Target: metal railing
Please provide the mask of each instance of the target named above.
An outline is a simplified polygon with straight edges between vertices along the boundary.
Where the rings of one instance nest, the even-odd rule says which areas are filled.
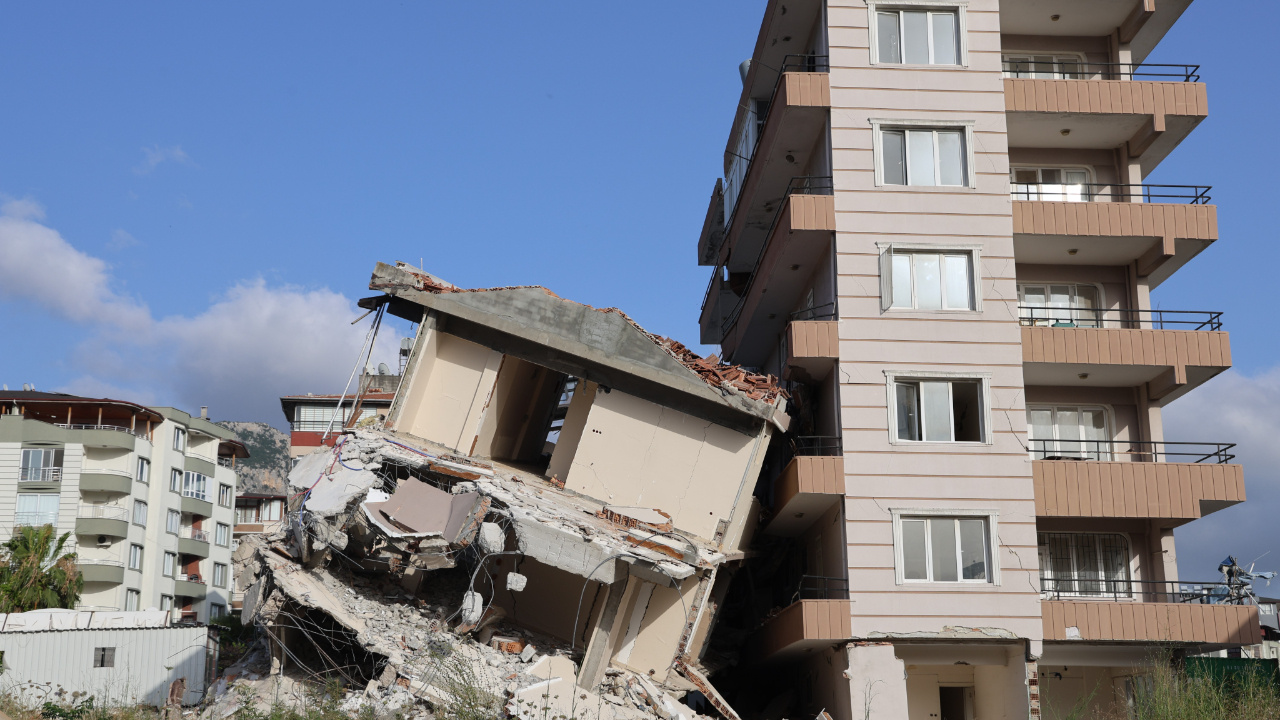
[[[1003,64],[1004,78],[1052,79],[1127,80],[1137,79],[1176,82],[1199,82],[1200,65],[1161,64],[1153,63],[1105,63],[1071,60],[1016,60],[1004,59]]]
[[[119,612],[121,608],[114,606],[79,605],[75,605],[75,609],[79,611],[100,612]]]
[[[1072,460],[1193,463],[1223,464],[1228,463],[1236,457],[1230,451],[1235,447],[1235,443],[1205,443],[1102,440],[1044,440],[1030,439],[1029,443],[1032,457],[1042,460]]]
[[[824,304],[805,308],[791,313],[789,319],[793,321],[830,320],[836,319],[836,311],[834,302],[829,302]]]
[[[1019,318],[1023,326],[1098,328],[1110,327],[1117,328],[1169,329],[1218,331],[1222,329],[1221,311],[1138,310],[1121,308],[1111,309],[1073,308],[1019,305]]]
[[[1083,599],[1124,600],[1158,603],[1202,604],[1243,604],[1239,600],[1227,602],[1228,593],[1225,585],[1218,581],[1197,582],[1175,581],[1143,581],[1127,579],[1110,579],[1102,577],[1100,573],[1081,573],[1074,576],[1062,577],[1040,577],[1042,599],[1058,600]]]
[[[124,567],[125,563],[120,560],[77,557],[76,562],[77,565],[109,566],[113,567]]]
[[[829,57],[824,55],[787,54],[779,68],[774,69],[777,74],[764,117],[757,119],[761,127],[747,156],[736,155],[725,178],[723,198],[726,205],[724,224],[726,230],[732,227],[738,209],[741,204],[741,192],[750,176],[762,137],[784,76],[788,72],[829,72]],[[744,116],[744,122],[750,122],[749,116]],[[736,182],[732,181],[736,177]]]
[[[800,580],[790,600],[793,603],[799,600],[837,599],[847,599],[849,595],[849,587],[847,579],[839,577],[832,577],[812,575],[802,575]]]
[[[208,492],[189,488],[184,488],[181,494],[185,497],[189,497],[204,501],[209,502],[208,496]]]
[[[217,465],[226,468],[235,468],[233,458],[229,457],[219,456],[217,460]]]
[[[191,528],[182,537],[189,539],[207,543],[210,542],[208,532],[203,530]]]
[[[840,437],[826,436],[792,436],[788,440],[793,456],[842,456],[842,441]]]
[[[146,433],[141,431],[132,430],[126,427],[106,424],[72,424],[54,423],[58,427],[73,430],[106,430],[126,433],[142,439],[148,439]]]
[[[117,506],[97,505],[79,505],[78,510],[77,517],[84,518],[94,518],[128,520],[128,512],[127,508]]]
[[[14,527],[32,526],[36,527],[44,525],[57,525],[58,519],[58,515],[57,511],[30,511],[26,512],[16,512],[14,518]]]
[[[180,573],[176,575],[178,580],[200,584],[206,584],[199,574],[192,574]]]
[[[1135,202],[1203,205],[1210,203],[1212,186],[1139,184],[1095,183],[1031,183],[1011,182],[1011,196],[1014,200],[1033,201],[1106,202]]]
[[[60,482],[62,478],[63,468],[59,467],[20,467],[19,482]]]

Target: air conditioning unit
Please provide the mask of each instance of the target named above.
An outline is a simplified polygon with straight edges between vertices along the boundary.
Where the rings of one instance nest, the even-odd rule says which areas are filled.
[[[111,543],[107,536],[103,535],[99,535],[97,539],[97,546],[101,548],[110,547]]]

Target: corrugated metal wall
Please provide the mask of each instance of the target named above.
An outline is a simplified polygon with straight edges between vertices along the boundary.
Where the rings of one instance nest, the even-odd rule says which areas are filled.
[[[197,703],[204,694],[208,629],[202,626],[181,626],[163,628],[101,629],[0,633],[0,649],[3,653],[3,672],[0,676],[0,693],[19,694],[29,703],[43,702],[61,687],[69,694],[78,691],[94,696],[97,706],[143,704],[164,706],[170,682],[186,677],[185,705]],[[115,647],[114,668],[94,668],[95,647]]]

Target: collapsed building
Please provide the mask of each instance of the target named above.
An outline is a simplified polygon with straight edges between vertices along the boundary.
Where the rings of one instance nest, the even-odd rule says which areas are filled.
[[[761,515],[760,478],[775,475],[771,451],[789,427],[788,397],[775,378],[699,357],[675,341],[648,333],[619,310],[594,308],[566,300],[539,286],[462,290],[409,266],[378,264],[369,287],[384,294],[361,301],[361,307],[413,321],[418,329],[399,389],[384,421],[345,430],[336,443],[301,458],[289,476],[289,518],[281,531],[242,542],[236,554],[239,587],[246,588],[242,617],[266,629],[274,673],[291,667],[379,690],[399,690],[441,706],[457,700],[459,673],[504,702],[510,714],[565,701],[600,717],[735,715],[708,680],[703,656],[731,579],[744,563]]]

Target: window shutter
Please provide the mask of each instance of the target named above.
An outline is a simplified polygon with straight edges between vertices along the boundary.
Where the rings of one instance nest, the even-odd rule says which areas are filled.
[[[892,282],[893,274],[892,261],[893,255],[891,247],[882,247],[879,259],[880,286],[881,296],[881,304],[882,312],[887,310],[892,306],[893,298],[893,291]]]

